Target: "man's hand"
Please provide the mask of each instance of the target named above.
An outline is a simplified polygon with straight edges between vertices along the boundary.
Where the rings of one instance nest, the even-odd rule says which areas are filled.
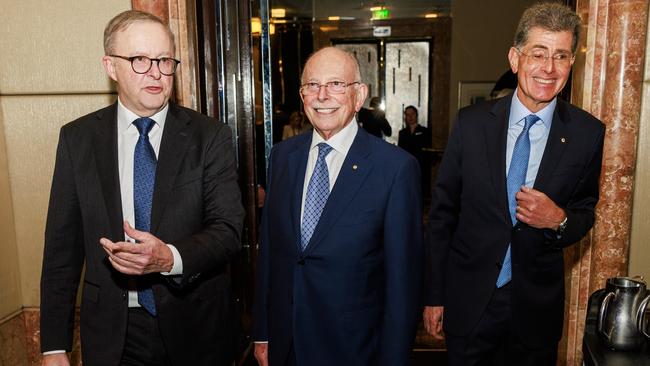
[[[255,343],[254,346],[254,354],[260,366],[268,366],[268,343]]]
[[[444,337],[443,330],[443,320],[444,306],[425,306],[423,314],[423,320],[426,331],[436,339],[441,341]]]
[[[46,355],[43,355],[41,365],[44,366],[70,366],[70,363],[67,355],[64,351],[64,353],[58,353]]]
[[[516,218],[520,221],[538,229],[551,229],[556,230],[565,217],[565,212],[553,202],[550,198],[540,191],[526,187],[522,187],[520,191],[515,195],[517,201]]]
[[[171,271],[173,264],[173,255],[170,249],[159,239],[148,232],[138,231],[131,227],[129,223],[124,221],[124,231],[130,237],[138,241],[140,243],[120,242],[113,242],[106,238],[101,238],[100,243],[108,255],[109,260],[115,269],[125,274],[134,275],[141,275],[150,273],[165,272]]]

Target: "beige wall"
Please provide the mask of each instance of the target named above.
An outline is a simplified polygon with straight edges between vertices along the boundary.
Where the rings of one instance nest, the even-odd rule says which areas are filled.
[[[38,306],[44,226],[59,127],[71,120],[114,101],[113,88],[101,67],[103,27],[112,16],[131,7],[131,0],[57,0],[44,2],[39,0],[0,0],[0,49],[2,53],[0,65],[0,199],[3,203],[0,207],[0,273],[0,318],[24,306]]]
[[[458,108],[458,81],[490,81],[495,82],[509,67],[507,60],[507,54],[512,43],[515,30],[519,19],[524,9],[536,0],[486,0],[482,1],[468,0],[453,0],[451,4],[452,20],[452,43],[450,93],[450,122],[454,119]]]
[[[629,254],[629,276],[642,275],[650,284],[650,37],[646,39],[645,73],[642,92],[643,98],[639,129],[639,135],[637,151],[637,162],[635,176],[632,217],[631,240]]]

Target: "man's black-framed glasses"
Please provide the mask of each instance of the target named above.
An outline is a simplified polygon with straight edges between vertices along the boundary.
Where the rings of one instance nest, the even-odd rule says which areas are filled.
[[[123,59],[129,61],[131,65],[134,72],[140,74],[144,74],[148,72],[151,68],[154,61],[157,63],[160,73],[167,76],[171,76],[175,73],[177,66],[180,62],[180,61],[173,58],[164,57],[158,58],[153,59],[146,56],[137,56],[129,57],[118,55],[111,54],[110,57],[115,57]]]

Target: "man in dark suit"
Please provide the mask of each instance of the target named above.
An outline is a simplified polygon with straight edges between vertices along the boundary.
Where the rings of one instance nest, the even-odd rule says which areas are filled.
[[[602,123],[589,114],[557,98],[567,80],[574,60],[580,23],[578,16],[563,4],[535,4],[524,12],[508,55],[511,68],[518,78],[517,90],[507,97],[461,109],[450,136],[434,190],[428,226],[427,305],[424,312],[425,328],[436,337],[441,337],[444,328],[450,365],[555,365],[558,342],[562,334],[564,299],[563,248],[579,240],[590,230],[594,221],[594,208],[598,200],[599,182],[605,128]]]
[[[76,294],[85,261],[81,306],[81,341],[83,364],[95,365],[228,365],[233,357],[233,332],[237,325],[230,300],[228,263],[239,251],[243,216],[230,131],[224,124],[169,102],[178,61],[174,59],[175,48],[171,31],[157,18],[144,12],[126,11],[111,19],[104,32],[105,55],[102,61],[108,75],[117,84],[118,98],[116,103],[71,122],[61,128],[47,221],[41,287],[41,348],[44,353],[43,365],[69,365],[65,351],[71,351]]]
[[[392,134],[392,129],[389,123],[385,117],[385,113],[381,108],[381,98],[377,97],[373,97],[370,101],[370,108],[365,108],[363,107],[358,111],[357,118],[360,125],[365,131],[382,139],[385,136],[390,137]]]
[[[287,140],[275,146],[271,153],[267,197],[263,218],[260,253],[258,257],[254,336],[256,356],[261,365],[360,365],[407,365],[416,322],[420,279],[421,228],[419,170],[416,160],[405,152],[369,134],[358,127],[354,117],[367,95],[367,86],[361,83],[358,64],[351,54],[329,46],[313,54],[305,64],[300,92],[306,114],[314,126],[314,132]]]
[[[431,146],[431,135],[428,129],[418,123],[418,111],[414,106],[410,105],[404,109],[404,116],[405,128],[399,131],[398,140],[398,146],[413,155],[418,161],[421,171],[421,184],[423,192],[428,195],[431,189],[430,185],[431,179],[431,160],[424,149]]]

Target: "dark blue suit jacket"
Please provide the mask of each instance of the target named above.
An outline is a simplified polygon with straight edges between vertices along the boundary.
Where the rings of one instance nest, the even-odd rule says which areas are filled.
[[[568,218],[566,230],[559,238],[554,231],[534,228],[519,222],[513,226],[508,207],[505,162],[509,113],[513,94],[504,98],[474,105],[460,110],[447,145],[434,188],[428,226],[426,304],[431,305],[444,305],[444,328],[446,333],[461,336],[468,334],[481,318],[494,290],[503,257],[510,242],[512,259],[511,304],[512,322],[515,334],[530,348],[556,345],[562,334],[564,299],[564,275],[563,248],[581,239],[594,224],[594,210],[599,196],[599,184],[605,127],[601,122],[586,112],[559,99],[554,112],[551,128],[533,188],[544,193],[565,211]]]
[[[422,232],[419,178],[419,170],[416,160],[403,151],[359,129],[347,156],[307,249],[303,252],[299,249],[302,191],[312,133],[303,134],[275,146],[271,154],[267,197],[262,227],[262,240],[257,267],[257,297],[255,307],[255,340],[269,340],[269,365],[283,365],[293,343],[298,365],[406,365],[408,361],[417,320],[421,271]]]

